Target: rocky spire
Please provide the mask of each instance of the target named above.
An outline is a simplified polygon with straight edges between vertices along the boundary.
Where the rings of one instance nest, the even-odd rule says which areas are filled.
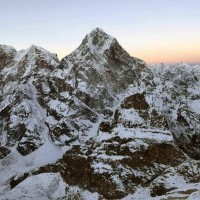
[[[64,72],[56,74],[62,74],[65,76],[62,78],[69,82],[77,93],[81,92],[81,99],[83,96],[82,92],[88,96],[92,96],[89,102],[87,99],[90,97],[83,99],[86,99],[85,103],[93,107],[103,110],[103,107],[106,105],[112,106],[112,105],[117,94],[125,91],[131,84],[135,84],[138,80],[140,76],[141,71],[146,67],[145,62],[139,59],[130,56],[121,46],[115,38],[109,35],[99,28],[96,28],[86,35],[81,44],[76,50],[69,55],[64,58],[61,62],[61,68]]]
[[[85,45],[90,49],[91,53],[96,54],[102,54],[108,49],[109,49],[112,44],[116,39],[106,33],[101,29],[99,28],[95,28],[88,34],[86,36],[83,41],[82,45]]]

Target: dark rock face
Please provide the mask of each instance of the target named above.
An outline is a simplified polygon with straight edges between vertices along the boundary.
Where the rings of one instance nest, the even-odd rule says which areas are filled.
[[[145,110],[149,109],[149,104],[146,102],[144,94],[140,94],[138,93],[133,95],[132,95],[126,98],[125,99],[122,104],[121,107],[127,109],[133,108],[139,110]]]
[[[114,128],[113,127],[110,123],[111,122],[101,122],[99,126],[99,130],[103,132],[112,132],[110,131]]]
[[[3,146],[0,146],[0,159],[2,159],[7,156],[10,152],[11,151],[7,148]]]
[[[170,166],[174,167],[182,163],[185,158],[184,153],[171,143],[149,143],[149,148],[142,150],[142,148],[134,153],[128,145],[135,140],[128,138],[128,140],[115,137],[105,141],[101,144],[91,140],[87,145],[87,150],[83,152],[79,146],[66,153],[61,160],[61,175],[68,184],[73,185],[77,185],[93,192],[97,192],[105,198],[111,199],[109,198],[119,199],[125,196],[130,192],[134,192],[134,190],[139,185],[145,187],[149,185],[154,178],[162,174],[162,172]],[[162,195],[160,189],[154,188],[153,194]],[[119,188],[119,181],[123,186],[123,190]],[[119,157],[119,160],[113,160],[113,157]],[[101,148],[101,153],[97,153],[99,148]],[[130,172],[140,172],[141,174],[136,174]],[[119,180],[116,182],[115,177]]]
[[[12,60],[14,57],[16,53],[16,50],[12,47],[11,47],[4,45],[0,45],[0,68],[8,65],[12,62]]]
[[[161,196],[172,190],[177,189],[175,188],[169,188],[171,189],[166,188],[164,183],[162,183],[158,186],[153,187],[151,191],[151,195],[152,197]]]
[[[24,134],[23,135],[19,143],[18,144],[17,149],[20,154],[24,156],[29,154],[37,149],[42,145],[43,145],[43,143],[39,137],[33,135],[33,133],[28,131]],[[37,144],[39,140],[39,142],[41,143]]]

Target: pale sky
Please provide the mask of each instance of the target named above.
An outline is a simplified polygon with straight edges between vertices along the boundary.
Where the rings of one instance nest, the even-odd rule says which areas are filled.
[[[120,44],[133,56],[138,57],[144,60],[148,63],[158,63],[162,62],[169,63],[181,62],[200,63],[200,0],[0,0],[0,43],[13,46],[18,50],[27,48],[33,44],[40,46],[50,51],[58,54],[60,59],[70,53],[77,48],[86,34],[96,27],[100,27],[107,33],[117,38]]]

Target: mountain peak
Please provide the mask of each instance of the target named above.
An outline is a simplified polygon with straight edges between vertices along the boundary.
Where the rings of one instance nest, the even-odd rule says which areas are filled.
[[[90,33],[90,34],[95,33],[101,33],[106,34],[104,30],[98,27],[96,28],[94,28]]]
[[[41,47],[37,46],[33,44],[24,51],[28,52],[32,52],[33,53],[34,52],[35,54],[35,51],[40,50],[42,52],[49,52]]]
[[[33,44],[27,49],[32,50],[34,50],[38,47],[37,46]]]
[[[5,53],[11,53],[16,52],[15,48],[14,48],[11,46],[0,44],[0,51],[3,51]]]
[[[26,50],[20,51],[18,56],[19,60],[26,58],[24,57],[29,57],[29,59],[31,58],[33,59],[37,57],[42,57],[48,60],[52,60],[52,59],[57,61],[58,62],[59,62],[56,54],[54,54],[43,48],[35,45],[34,44],[32,45],[28,48]]]
[[[12,61],[12,60],[16,54],[17,50],[16,52],[16,49],[10,46],[5,45],[1,44],[0,45],[0,67],[3,66],[5,66],[11,63]]]
[[[82,44],[87,46],[93,54],[99,53],[97,54],[102,54],[106,51],[105,50],[109,49],[111,45],[115,39],[116,38],[114,38],[103,31],[103,29],[99,28],[94,28],[90,33],[86,35],[85,39],[84,39]]]

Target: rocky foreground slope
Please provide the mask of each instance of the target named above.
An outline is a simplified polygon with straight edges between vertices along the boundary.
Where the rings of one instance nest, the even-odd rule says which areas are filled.
[[[97,28],[87,35],[79,47],[73,52],[60,61],[57,56],[40,47],[34,45],[26,50],[17,51],[12,47],[0,45],[0,181],[0,199],[122,199],[200,199],[200,96],[200,66],[190,66],[182,63],[171,66],[162,64],[153,66],[147,66],[144,61],[130,56],[120,45],[116,39]]]

